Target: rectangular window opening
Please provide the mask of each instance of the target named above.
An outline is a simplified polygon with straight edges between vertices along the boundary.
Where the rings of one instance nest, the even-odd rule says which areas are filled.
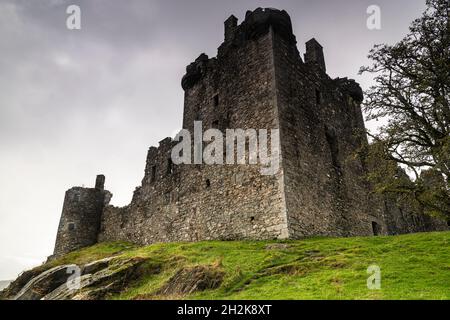
[[[171,158],[170,157],[167,161],[167,174],[169,175],[173,173],[173,163]]]
[[[151,182],[155,182],[156,180],[156,166],[152,166],[151,171]]]
[[[319,105],[323,102],[322,101],[321,92],[317,89],[315,90],[316,100],[316,104]]]
[[[374,236],[378,236],[380,233],[380,228],[378,224],[379,223],[373,222],[372,223],[372,228]]]

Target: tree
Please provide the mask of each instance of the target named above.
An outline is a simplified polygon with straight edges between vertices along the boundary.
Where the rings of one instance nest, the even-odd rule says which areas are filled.
[[[363,106],[369,120],[383,120],[387,121],[376,134],[369,133],[378,147],[371,149],[385,159],[407,167],[415,174],[415,180],[405,188],[397,186],[391,190],[388,185],[377,187],[385,192],[407,192],[415,194],[416,200],[434,212],[439,212],[450,216],[448,210],[450,202],[450,8],[448,0],[426,0],[427,8],[422,17],[413,21],[408,35],[396,45],[377,45],[370,51],[369,56],[373,63],[371,67],[362,67],[360,73],[374,73],[375,85],[366,92],[366,99]],[[421,173],[425,170],[432,170],[433,175],[442,177],[442,184],[433,179],[437,184],[425,183]]]
[[[450,222],[450,195],[448,187],[441,173],[433,169],[422,170],[418,178],[412,181],[403,168],[401,168],[397,162],[386,152],[387,148],[382,140],[378,140],[369,145],[363,146],[360,150],[359,155],[367,166],[368,172],[367,179],[374,187],[375,192],[386,196],[386,199],[396,199],[397,202],[407,204],[408,208],[417,215],[426,214],[435,217],[440,217],[446,219]]]

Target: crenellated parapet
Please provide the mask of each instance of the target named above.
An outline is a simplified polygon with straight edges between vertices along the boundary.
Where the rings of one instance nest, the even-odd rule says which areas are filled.
[[[182,79],[182,88],[185,90],[189,89],[193,86],[205,75],[208,61],[209,59],[207,55],[203,53],[192,63],[186,68],[186,73],[184,77]]]
[[[233,14],[224,22],[225,32],[225,37],[224,41],[218,50],[218,59],[225,54],[231,47],[241,47],[247,42],[256,40],[267,33],[271,30],[279,35],[290,44],[295,46],[297,42],[293,31],[291,19],[287,11],[270,8],[258,8],[253,11],[247,11],[245,20],[238,26],[238,20]],[[182,87],[185,91],[191,88],[203,78],[205,77],[207,71],[208,63],[215,59],[209,59],[206,54],[201,54],[197,59],[186,68],[186,73],[182,80]]]
[[[258,8],[253,11],[247,11],[245,20],[240,27],[240,36],[236,38],[239,41],[251,40],[256,39],[262,35],[266,34],[271,27],[275,32],[284,38],[291,44],[296,44],[296,38],[293,33],[291,18],[286,11],[270,8]]]

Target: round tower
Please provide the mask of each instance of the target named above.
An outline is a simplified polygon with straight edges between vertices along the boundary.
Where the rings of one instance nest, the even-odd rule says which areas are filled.
[[[96,180],[95,188],[90,188],[74,187],[66,192],[54,250],[54,256],[57,257],[67,253],[73,251],[96,244],[101,222],[101,218],[104,207],[108,204],[111,197],[110,193],[104,190],[105,176],[99,175]]]

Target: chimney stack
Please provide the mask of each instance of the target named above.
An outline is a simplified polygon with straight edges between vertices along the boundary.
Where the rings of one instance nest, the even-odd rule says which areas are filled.
[[[98,175],[96,178],[95,189],[102,190],[104,190],[105,178],[105,176],[103,175]]]
[[[232,15],[224,22],[225,28],[225,42],[231,42],[234,38],[237,29],[238,23],[238,19],[233,15]]]
[[[323,50],[323,47],[318,43],[316,39],[313,38],[307,42],[306,43],[306,52],[304,56],[305,62],[305,63],[309,64],[313,64],[317,66],[326,73],[326,68]]]

